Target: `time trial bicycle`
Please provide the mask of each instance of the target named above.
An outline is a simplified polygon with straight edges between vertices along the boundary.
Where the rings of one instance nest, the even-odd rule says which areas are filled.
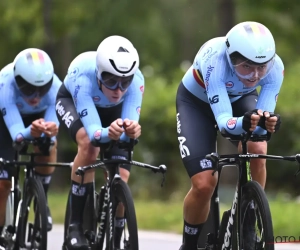
[[[6,166],[14,168],[14,172],[12,178],[12,187],[7,201],[5,225],[2,232],[2,236],[6,245],[4,249],[13,250],[26,249],[43,250],[47,250],[47,226],[48,222],[47,213],[47,203],[43,187],[41,181],[35,177],[35,167],[40,166],[70,167],[72,163],[53,163],[49,162],[47,163],[35,162],[35,156],[49,155],[49,152],[54,143],[49,137],[42,137],[31,140],[24,140],[20,142],[14,142],[15,158],[13,161],[8,161],[0,157],[0,168]],[[20,173],[23,166],[25,171],[22,190],[20,186]],[[38,147],[41,153],[28,152],[28,148],[30,145]],[[22,161],[20,156],[29,156],[28,160]]]
[[[206,156],[206,159],[211,160],[214,171],[213,174],[218,173],[218,182],[211,200],[212,208],[210,212],[210,221],[212,230],[207,235],[207,239],[205,245],[200,245],[197,249],[214,250],[236,250],[240,249],[247,250],[274,250],[272,218],[267,197],[261,185],[251,178],[250,165],[250,159],[257,159],[297,161],[300,165],[300,154],[289,156],[282,156],[258,154],[252,154],[247,152],[247,142],[269,141],[271,137],[270,133],[263,135],[258,135],[250,133],[246,133],[239,135],[233,135],[229,134],[223,129],[220,134],[231,141],[241,141],[242,147],[242,154],[237,154],[219,155],[214,152]],[[238,179],[231,208],[230,210],[224,212],[220,224],[220,215],[218,189],[222,168],[231,165],[235,165],[238,169]]]
[[[76,174],[82,177],[82,184],[85,172],[93,169],[100,168],[106,172],[106,183],[101,187],[99,192],[96,192],[95,185],[88,198],[85,206],[84,219],[84,226],[85,234],[92,250],[100,250],[105,248],[107,250],[139,250],[138,235],[138,229],[134,204],[131,192],[129,186],[121,178],[119,172],[119,168],[121,164],[128,164],[134,166],[150,169],[155,173],[163,173],[163,183],[165,175],[167,169],[165,165],[156,166],[132,160],[132,152],[134,145],[138,142],[135,140],[130,140],[130,142],[112,141],[108,144],[100,145],[100,159],[95,164],[79,167]],[[105,159],[105,153],[109,152],[113,147],[117,147],[128,152],[128,160],[120,159]],[[116,226],[115,222],[117,211],[121,206],[124,212],[124,225],[122,225],[123,230],[121,234],[123,239],[116,238]],[[66,240],[69,223],[70,211],[69,201],[68,200],[65,221],[65,233],[64,237]],[[64,243],[63,249],[67,249]]]

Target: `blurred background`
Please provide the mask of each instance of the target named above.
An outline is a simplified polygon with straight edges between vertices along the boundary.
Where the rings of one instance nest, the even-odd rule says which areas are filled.
[[[165,164],[168,168],[164,188],[160,187],[161,177],[146,170],[132,167],[130,185],[136,200],[178,202],[180,209],[184,196],[191,185],[181,161],[178,145],[176,127],[175,97],[178,85],[202,44],[211,38],[224,35],[237,23],[243,21],[254,21],[261,22],[269,28],[275,38],[277,53],[283,60],[285,67],[285,79],[278,99],[276,111],[282,115],[282,127],[269,143],[268,154],[292,155],[300,152],[300,106],[298,102],[300,95],[299,85],[300,69],[300,13],[300,6],[297,1],[219,0],[155,0],[148,1],[132,0],[69,0],[25,0],[11,0],[9,1],[0,1],[0,34],[0,68],[13,61],[16,55],[25,48],[36,47],[45,50],[53,60],[56,73],[63,82],[70,62],[81,52],[96,50],[100,42],[106,37],[112,35],[121,35],[131,40],[140,54],[140,68],[145,77],[145,91],[140,120],[142,127],[142,135],[134,153],[135,160],[153,164]],[[268,161],[268,176],[266,190],[271,199],[283,201],[296,201],[300,193],[300,176],[295,178],[294,174],[298,168],[295,163],[276,161]],[[68,136],[62,127],[58,139],[58,161],[72,161],[76,153],[76,146]],[[50,192],[65,193],[69,186],[70,169],[57,169],[53,178]],[[227,195],[226,190],[230,190],[235,184],[236,173],[234,168],[228,168],[222,178],[221,199]],[[219,137],[219,152],[224,153],[233,150],[231,144]],[[181,222],[181,210],[176,218]],[[97,178],[102,179],[102,173],[99,173]],[[229,202],[231,198],[231,192],[228,191]]]

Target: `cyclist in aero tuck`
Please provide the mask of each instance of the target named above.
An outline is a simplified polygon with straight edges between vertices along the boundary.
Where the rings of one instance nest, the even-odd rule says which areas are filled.
[[[24,139],[31,139],[43,136],[51,137],[55,142],[59,124],[55,111],[55,100],[58,90],[61,85],[59,78],[54,73],[53,63],[47,53],[39,49],[31,48],[22,51],[17,55],[14,61],[3,68],[0,73],[0,107],[2,114],[0,118],[0,157],[10,160],[14,160],[14,150],[12,145],[12,141],[21,141]],[[6,201],[10,191],[11,183],[11,168],[7,167],[0,173],[0,231],[2,231],[5,220]],[[41,167],[36,169],[36,176],[41,180],[46,195],[47,193],[54,167]],[[56,162],[56,143],[52,148],[49,156],[40,156],[36,158],[37,161],[46,162]],[[47,205],[48,221],[48,232],[52,227],[52,219]],[[36,147],[34,151],[39,152]]]
[[[78,149],[72,170],[71,181],[71,212],[70,223],[66,242],[64,243],[67,249],[88,249],[88,244],[83,232],[82,225],[84,205],[86,200],[89,188],[93,186],[94,172],[90,172],[85,175],[84,184],[80,186],[81,178],[74,174],[78,167],[94,163],[99,153],[99,143],[106,143],[112,140],[119,140],[126,141],[130,138],[138,138],[141,133],[141,126],[138,124],[144,88],[144,78],[139,68],[139,57],[137,51],[129,40],[120,36],[110,36],[103,40],[96,51],[83,53],[76,57],[69,67],[67,76],[66,76],[57,96],[56,107],[57,114],[61,123],[67,127],[73,140],[77,143]],[[128,153],[115,147],[111,155],[107,157],[126,159]],[[123,180],[127,182],[129,177],[130,166],[124,165],[120,170],[120,174]],[[120,232],[122,232],[122,225],[124,225],[124,215],[119,211],[117,225],[119,225]],[[121,240],[116,237],[116,242]]]
[[[284,66],[279,56],[275,54],[275,43],[272,35],[268,28],[258,22],[242,22],[232,28],[225,37],[217,37],[206,42],[200,49],[196,56],[193,64],[185,74],[179,86],[176,99],[177,117],[177,129],[181,158],[191,180],[191,188],[184,200],[184,221],[183,244],[180,250],[196,250],[198,237],[209,213],[210,207],[210,200],[217,182],[217,176],[212,176],[212,165],[210,161],[205,159],[205,155],[215,151],[217,131],[215,127],[216,123],[220,130],[224,128],[228,132],[232,134],[240,134],[246,131],[253,131],[257,133],[265,133],[267,129],[271,134],[279,129],[280,121],[280,115],[272,115],[283,80]],[[252,177],[264,187],[266,180],[266,163],[264,159],[251,160],[251,169]],[[248,142],[248,148],[251,153],[263,154],[267,153],[267,142]],[[259,95],[256,90],[257,86],[262,86]]]

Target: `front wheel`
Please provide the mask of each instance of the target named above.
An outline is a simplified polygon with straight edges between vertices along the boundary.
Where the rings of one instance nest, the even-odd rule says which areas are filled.
[[[240,229],[241,249],[248,250],[274,250],[273,229],[271,214],[268,201],[265,193],[260,184],[255,181],[250,181],[244,186],[242,190],[241,209],[241,224]]]
[[[18,227],[18,233],[17,238],[19,241],[19,245],[21,249],[47,250],[47,220],[46,199],[43,187],[40,181],[36,179],[32,178],[27,178],[25,186],[24,195],[21,208],[21,212]]]
[[[134,205],[132,197],[131,192],[128,186],[123,180],[119,179],[114,181],[111,192],[112,210],[107,213],[112,213],[113,222],[110,221],[110,215],[108,221],[108,231],[112,231],[107,233],[107,238],[112,232],[113,236],[111,240],[110,238],[108,242],[109,246],[108,250],[113,250],[117,249],[122,250],[139,250],[138,238],[138,234],[136,216]]]

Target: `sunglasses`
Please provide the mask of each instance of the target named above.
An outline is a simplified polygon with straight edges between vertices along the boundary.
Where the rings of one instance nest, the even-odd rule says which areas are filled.
[[[129,87],[132,82],[134,75],[133,75],[126,77],[122,77],[116,76],[110,73],[104,72],[101,75],[99,80],[100,80],[103,85],[107,88],[111,90],[115,90],[119,87],[122,92],[124,91]]]
[[[37,87],[30,84],[20,76],[16,76],[15,80],[16,80],[17,85],[22,95],[32,98],[39,96],[40,97],[44,96],[50,89],[52,85],[53,79],[53,78],[47,83],[45,85]]]

